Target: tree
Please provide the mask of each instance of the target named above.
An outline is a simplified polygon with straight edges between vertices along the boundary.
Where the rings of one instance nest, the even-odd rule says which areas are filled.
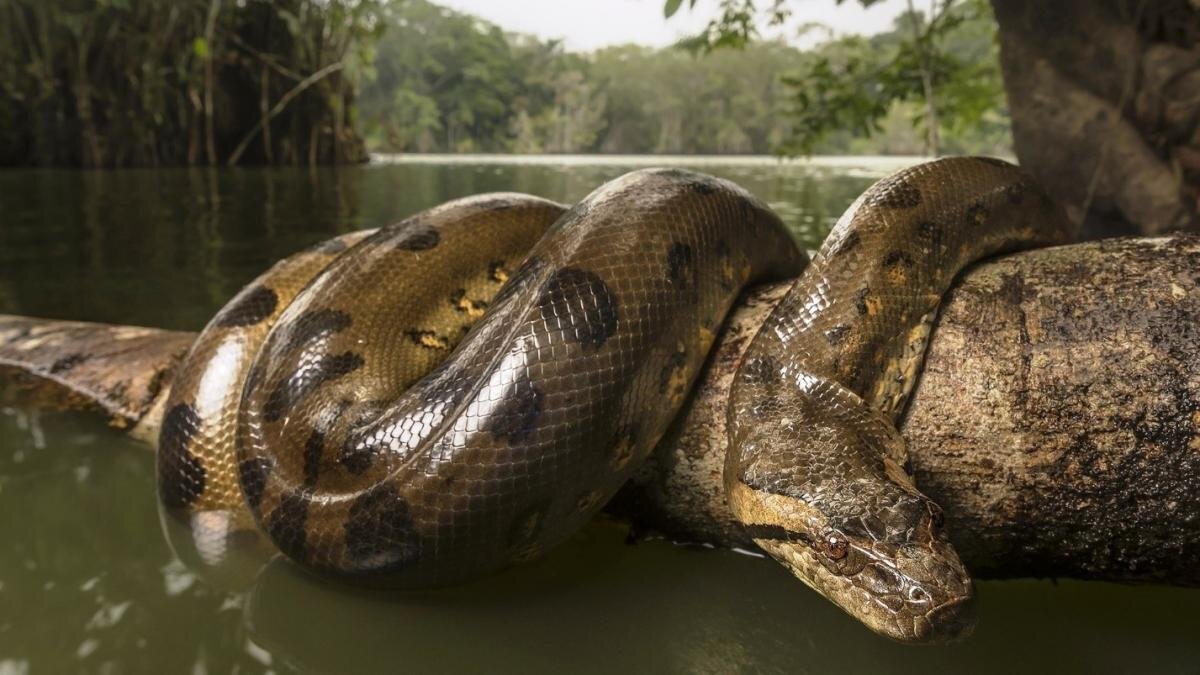
[[[925,154],[938,155],[942,149],[943,130],[954,131],[977,125],[987,111],[998,108],[1001,93],[999,72],[994,53],[986,53],[993,41],[994,30],[986,0],[931,0],[927,13],[917,9],[914,0],[908,0],[908,11],[897,18],[892,32],[870,38],[851,37],[833,41],[818,48],[799,71],[783,80],[792,90],[793,133],[779,149],[784,154],[811,154],[819,143],[835,132],[847,129],[858,135],[869,135],[881,130],[881,122],[899,104],[914,104],[921,110],[912,120],[922,130]],[[756,38],[758,17],[752,0],[722,0],[720,13],[701,34],[683,42],[686,48],[707,52],[724,47],[743,48]],[[781,24],[791,15],[783,0],[774,0],[766,18],[767,23]],[[665,8],[668,17],[678,10],[681,2],[668,2]],[[878,0],[864,0],[864,6]]]
[[[1091,234],[1158,233],[1176,229],[1200,230],[1197,208],[1200,197],[1200,10],[1200,6],[1188,0],[1061,0],[1050,4],[1026,0],[992,0],[1000,29],[1001,61],[1012,114],[1015,149],[1021,160]]]
[[[1015,151],[1022,164],[1065,206],[1087,236],[1125,232],[1157,233],[1175,229],[1200,229],[1200,24],[1200,7],[1192,0],[1066,0],[1050,3],[1039,0],[990,0],[997,24],[1004,86],[1011,111]],[[798,132],[790,149],[807,152],[816,136],[844,126],[874,129],[881,118],[878,99],[903,100],[903,78],[920,79],[927,125],[936,115],[938,128],[947,128],[946,110],[966,121],[977,116],[985,97],[969,90],[981,80],[945,57],[952,32],[943,21],[954,15],[953,0],[936,1],[923,30],[912,31],[908,49],[899,48],[890,68],[873,68],[865,55],[851,53],[840,62],[829,58],[812,66],[791,82],[799,93]],[[719,14],[691,44],[704,49],[751,42],[760,16],[751,0],[719,0]],[[774,0],[765,17],[774,22],[787,15],[787,0]],[[666,0],[667,16],[678,10],[683,0]],[[983,10],[982,1],[960,0],[961,6]],[[957,94],[964,107],[946,105],[946,98]],[[878,0],[859,0],[866,7]]]
[[[0,15],[0,164],[67,165],[93,167],[170,164],[267,163],[283,164],[357,161],[364,157],[350,114],[357,83],[369,64],[381,0],[281,0],[271,3],[209,0],[181,3],[160,0],[1,0]]]

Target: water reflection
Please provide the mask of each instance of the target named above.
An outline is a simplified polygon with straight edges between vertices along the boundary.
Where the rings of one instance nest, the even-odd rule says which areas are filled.
[[[335,234],[385,224],[452,198],[491,191],[521,191],[573,203],[601,184],[644,163],[479,165],[457,162],[445,164],[385,164],[337,169],[137,170],[100,172],[42,170],[0,172],[0,198],[5,218],[0,230],[0,309],[4,312],[194,330],[243,285],[279,258]],[[805,246],[814,247],[852,198],[892,165],[867,165],[850,174],[843,168],[778,164],[767,162],[702,165],[694,167],[734,180],[773,205]]]
[[[903,648],[866,632],[770,561],[653,541],[626,546],[623,526],[597,521],[544,561],[469,586],[434,593],[406,594],[326,585],[258,552],[214,568],[170,534],[181,555],[173,555],[157,516],[152,455],[89,415],[34,411],[0,403],[0,672],[348,672],[399,671],[642,672],[1008,672],[1019,666],[1066,672],[1122,671],[1193,672],[1200,661],[1200,591],[1075,583],[1019,582],[981,584],[981,627],[969,643],[942,650]],[[0,312],[196,329],[236,290],[278,258],[333,234],[386,223],[453,197],[494,190],[519,190],[571,202],[634,165],[609,160],[601,164],[389,164],[343,170],[0,172]],[[808,166],[744,162],[700,167],[739,182],[776,207],[803,243],[813,247],[845,206],[885,168]]]

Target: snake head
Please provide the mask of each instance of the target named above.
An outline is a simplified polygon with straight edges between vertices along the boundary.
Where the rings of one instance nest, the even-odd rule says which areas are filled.
[[[784,495],[764,493],[739,484],[730,494],[736,510],[747,522],[747,530],[760,547],[808,585],[874,631],[901,642],[915,644],[944,644],[967,637],[975,625],[973,582],[943,532],[941,510],[924,496],[910,494],[887,510],[857,515],[838,523],[813,508],[814,503]]]
[[[725,490],[732,510],[758,545],[804,582],[878,633],[906,643],[933,644],[950,642],[968,636],[974,625],[972,581],[944,532],[942,510],[920,492],[894,458],[904,453],[903,441],[888,421],[849,395],[828,414],[820,414],[809,398],[768,397],[752,391],[750,411],[731,422],[730,450],[726,455]],[[767,407],[766,416],[756,417],[757,407]],[[837,392],[827,391],[822,393],[826,400]]]

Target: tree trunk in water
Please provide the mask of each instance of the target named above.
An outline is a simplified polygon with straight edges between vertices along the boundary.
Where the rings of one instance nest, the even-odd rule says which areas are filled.
[[[977,267],[955,286],[937,322],[922,374],[902,425],[917,485],[944,508],[949,534],[972,573],[982,577],[1059,576],[1200,585],[1200,267],[1200,237],[1153,240],[1114,240],[1023,253]],[[610,508],[640,524],[681,539],[747,547],[754,544],[730,515],[722,491],[726,395],[742,352],[787,286],[774,286],[753,293],[728,323],[687,411]]]
[[[983,577],[1052,576],[1200,585],[1200,236],[1150,240],[1114,240],[1022,253],[976,267],[954,286],[935,327],[923,375],[916,388],[903,425],[918,486],[943,506],[952,538],[973,573]],[[726,394],[742,352],[787,285],[751,292],[727,323],[686,410],[643,468],[610,506],[610,510],[675,537],[730,546],[754,546],[727,511],[722,488]],[[187,333],[0,316],[0,364],[37,377],[29,383],[42,402],[96,404],[141,437],[154,441],[173,371],[195,335]],[[67,398],[35,385],[50,381],[72,392]]]
[[[1021,162],[1069,211],[1089,237],[1118,233],[1157,234],[1177,229],[1200,230],[1200,50],[1200,5],[1191,0],[991,0],[999,26],[1002,67],[1012,118],[1015,151]]]

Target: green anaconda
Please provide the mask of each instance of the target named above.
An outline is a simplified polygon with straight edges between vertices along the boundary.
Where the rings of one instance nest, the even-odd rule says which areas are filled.
[[[1064,241],[1068,228],[1060,211],[1025,175],[1008,163],[982,158],[949,158],[913,167],[875,184],[846,212],[810,265],[771,210],[733,183],[683,170],[642,170],[607,183],[571,209],[533,197],[502,193],[454,201],[376,231],[343,236],[284,260],[251,284],[217,314],[191,349],[171,389],[160,438],[159,489],[164,507],[190,524],[198,540],[257,526],[290,558],[312,569],[410,587],[446,585],[537,556],[568,536],[604,504],[658,441],[683,404],[726,314],[747,284],[801,275],[748,350],[731,399],[726,487],[730,505],[765,550],[818,591],[879,632],[904,641],[935,642],[957,638],[971,626],[972,583],[940,529],[940,509],[917,491],[905,469],[905,449],[893,425],[919,372],[926,337],[941,296],[963,267],[989,254]]]

